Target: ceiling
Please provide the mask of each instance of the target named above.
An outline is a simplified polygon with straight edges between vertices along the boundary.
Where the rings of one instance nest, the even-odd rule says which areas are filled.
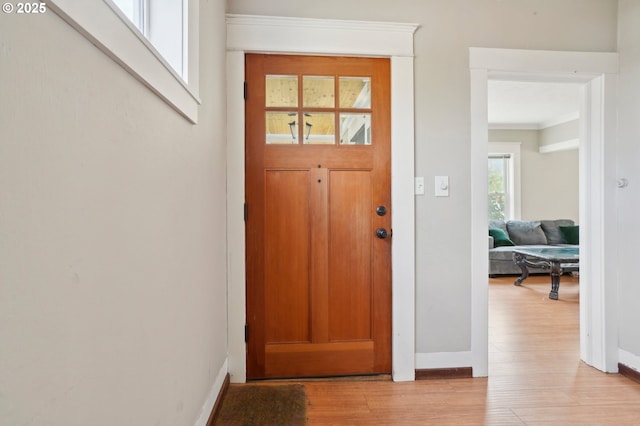
[[[581,83],[576,83],[523,82],[519,81],[488,80],[488,114],[489,128],[496,129],[540,129],[578,118]]]

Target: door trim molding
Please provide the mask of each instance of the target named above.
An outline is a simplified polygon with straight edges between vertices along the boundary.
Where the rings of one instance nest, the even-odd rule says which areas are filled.
[[[243,93],[245,69],[244,64],[244,52],[265,52],[389,57],[391,64],[391,118],[392,228],[394,232],[392,248],[392,374],[394,381],[410,381],[415,379],[415,204],[413,187],[414,173],[414,102],[413,35],[419,25],[373,22],[307,19],[243,15],[227,15],[227,235],[228,335],[229,371],[232,383],[246,382],[246,345],[244,341],[244,327],[246,315],[245,231],[243,211],[244,201],[244,126],[245,118]]]
[[[606,372],[616,372],[618,359],[616,303],[617,293],[615,250],[617,240],[615,190],[611,182],[615,182],[616,126],[616,106],[615,99],[618,64],[618,53],[542,51],[482,48],[469,48],[471,95],[471,183],[472,233],[471,237],[472,307],[472,364],[474,376],[488,376],[488,301],[486,232],[487,220],[487,174],[486,159],[488,142],[487,115],[487,79],[530,81],[550,81],[584,83],[581,101],[580,158],[580,240],[581,244],[580,323],[581,357],[586,363]]]
[[[413,57],[413,34],[419,25],[400,23],[318,19],[286,17],[227,14],[227,51],[271,52],[288,53],[367,56],[386,57],[398,56]]]

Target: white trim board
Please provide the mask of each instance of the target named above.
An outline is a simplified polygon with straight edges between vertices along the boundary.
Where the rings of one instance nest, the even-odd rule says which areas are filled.
[[[151,44],[119,10],[116,5],[111,6],[102,0],[48,0],[47,5],[59,16],[82,35],[174,109],[192,123],[197,123],[199,106],[201,102],[198,95],[199,89],[199,44],[199,9],[198,2],[193,0],[188,1],[189,13],[189,21],[188,84],[181,78]]]
[[[419,25],[413,24],[382,22],[374,22],[266,16],[227,14],[227,47],[229,51],[244,51],[339,55],[376,56],[388,57],[397,56],[413,57],[413,34]],[[283,39],[282,36],[293,36],[289,39]]]
[[[544,145],[539,146],[539,152],[545,154],[543,153],[548,153],[562,151],[578,149],[580,144],[579,143],[579,139],[572,139],[570,140]]]
[[[624,350],[619,349],[619,353],[618,357],[620,363],[639,372],[640,372],[640,355],[636,355]]]
[[[244,201],[244,105],[242,94],[244,79],[244,54],[249,51],[260,52],[341,55],[389,57],[391,64],[391,118],[392,223],[394,234],[392,248],[392,374],[394,381],[415,380],[415,264],[414,133],[414,105],[413,34],[418,26],[414,24],[308,19],[242,15],[227,15],[227,73],[228,77],[227,108],[228,113],[227,130],[227,210],[229,349],[229,370],[232,382],[241,383],[246,381],[246,345],[244,341],[244,327],[246,314],[245,293],[245,231],[242,213]]]
[[[580,184],[581,264],[580,315],[581,358],[587,363],[603,371],[617,371],[617,321],[615,305],[617,298],[617,287],[615,266],[616,220],[614,187],[607,182],[615,182],[615,165],[616,117],[615,99],[618,66],[617,53],[542,51],[503,49],[469,48],[471,87],[471,151],[472,271],[472,350],[474,376],[488,375],[488,317],[486,241],[487,211],[487,183],[485,158],[487,147],[487,82],[490,78],[527,81],[583,82],[580,118]]]
[[[488,129],[493,130],[536,130],[534,131],[540,130],[540,125],[533,123],[491,123],[488,125]]]
[[[471,351],[464,351],[460,352],[449,352],[427,353],[416,353],[416,370],[425,369],[434,369],[455,368],[468,367],[472,365],[472,355]]]
[[[222,389],[228,370],[228,359],[225,360],[222,366],[219,370],[215,380],[205,402],[203,404],[200,415],[195,424],[197,426],[206,426],[209,418],[212,412],[217,399]]]

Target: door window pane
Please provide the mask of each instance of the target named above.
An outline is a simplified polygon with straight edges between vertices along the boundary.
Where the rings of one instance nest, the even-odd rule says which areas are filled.
[[[266,107],[288,107],[298,108],[298,76],[278,75],[267,75],[265,83],[265,103]]]
[[[360,108],[367,109],[371,108],[371,79],[368,77],[339,77],[340,108]]]
[[[334,77],[330,76],[303,76],[303,107],[318,108],[335,108],[335,88]]]
[[[335,113],[311,112],[308,113],[304,113],[304,119],[303,136],[305,144],[335,144]]]
[[[340,144],[347,145],[371,145],[371,113],[342,113],[340,116]]]
[[[297,112],[267,112],[265,121],[266,137],[266,144],[296,144],[298,136],[297,116]]]
[[[341,145],[371,145],[371,77],[333,76],[303,76],[299,86],[299,77],[294,75],[266,75],[265,104],[270,111],[266,111],[266,144],[335,144],[338,130]],[[336,104],[336,77],[339,81],[340,99],[340,108]],[[302,106],[298,105],[301,98]],[[361,113],[354,112],[361,109]],[[339,116],[339,123],[335,122]]]

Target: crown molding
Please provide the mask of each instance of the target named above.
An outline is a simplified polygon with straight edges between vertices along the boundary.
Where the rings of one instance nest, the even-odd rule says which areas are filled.
[[[489,130],[541,130],[567,123],[579,119],[579,112],[576,112],[538,123],[489,123],[488,126]]]
[[[543,154],[548,153],[570,150],[579,149],[579,139],[565,140],[567,141],[558,142],[546,145],[541,145],[539,148],[539,152]]]
[[[488,129],[491,130],[540,130],[539,124],[534,123],[488,123]]]

